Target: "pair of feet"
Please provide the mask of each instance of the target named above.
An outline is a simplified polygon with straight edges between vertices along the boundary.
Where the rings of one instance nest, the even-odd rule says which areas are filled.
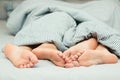
[[[24,46],[18,46],[11,44],[7,44],[4,48],[4,53],[7,58],[13,63],[13,65],[19,68],[30,68],[34,66],[38,61],[40,58],[40,60],[47,59],[52,61],[55,65],[63,67],[65,63],[65,57],[62,53],[62,52],[57,50],[56,47],[50,44],[50,47],[48,44],[46,47],[46,44],[38,46],[38,47],[32,50],[30,47]]]
[[[40,60],[45,59],[51,60],[55,65],[62,67],[71,68],[69,67],[82,66],[88,66],[97,64],[112,63],[116,63],[117,61],[117,57],[113,54],[112,54],[107,50],[81,50],[79,46],[82,44],[78,45],[80,44],[74,46],[67,50],[63,53],[61,51],[57,50],[55,46],[51,44],[47,45],[45,44],[41,45],[36,48],[32,50],[31,48],[27,47],[19,47],[11,44],[7,44],[4,49],[4,53],[5,55],[16,67],[21,68],[29,68],[34,66],[38,61],[40,58]]]
[[[109,52],[105,47],[101,45],[97,45],[93,43],[90,43],[93,41],[88,40],[90,41],[83,41],[82,43],[78,43],[78,44],[72,47],[64,52],[65,56],[69,57],[69,61],[65,61],[67,62],[65,65],[66,68],[74,67],[85,66],[89,66],[99,64],[110,64],[117,63],[118,59],[116,55],[112,53]]]

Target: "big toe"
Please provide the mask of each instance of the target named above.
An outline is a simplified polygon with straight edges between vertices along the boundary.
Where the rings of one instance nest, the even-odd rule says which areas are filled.
[[[58,66],[63,67],[65,63],[64,58],[62,55],[63,55],[61,52],[57,51],[56,53],[52,55],[51,59],[53,62],[54,63]]]
[[[30,61],[34,64],[36,64],[38,62],[38,58],[35,56],[37,55],[31,54],[29,56]]]
[[[61,67],[64,67],[64,62],[60,61],[53,61],[54,64]]]

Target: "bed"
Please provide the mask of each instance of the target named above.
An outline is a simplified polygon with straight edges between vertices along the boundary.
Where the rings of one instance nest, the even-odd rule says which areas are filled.
[[[36,67],[31,68],[21,69],[14,67],[10,61],[5,57],[2,51],[3,48],[5,44],[9,43],[13,43],[14,36],[10,35],[10,33],[8,29],[6,27],[6,20],[0,20],[0,50],[0,80],[53,80],[51,79],[56,80],[120,80],[120,60],[115,64],[109,64],[95,65],[88,67],[82,67],[66,68],[59,67],[54,65],[54,64],[47,60],[39,60],[39,62],[34,66]]]

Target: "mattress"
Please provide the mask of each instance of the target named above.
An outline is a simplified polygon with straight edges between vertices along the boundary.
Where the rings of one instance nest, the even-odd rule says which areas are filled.
[[[51,62],[47,60],[39,60],[39,62],[34,66],[36,67],[30,68],[26,68],[22,69],[14,67],[10,61],[5,57],[2,51],[3,48],[5,44],[9,43],[13,43],[14,36],[10,35],[10,34],[7,28],[6,27],[6,21],[0,20],[0,50],[0,80],[120,80],[120,60],[115,64],[107,64],[95,65],[88,67],[83,67],[83,66],[71,68],[64,68],[56,66]]]

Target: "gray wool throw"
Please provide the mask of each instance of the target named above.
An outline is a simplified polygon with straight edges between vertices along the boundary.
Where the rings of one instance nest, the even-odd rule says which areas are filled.
[[[20,5],[11,13],[9,18],[8,21],[7,26],[11,32],[11,33],[15,35],[14,41],[16,45],[31,45],[40,44],[46,42],[52,42],[56,45],[59,50],[64,51],[70,47],[74,45],[79,42],[86,40],[90,38],[96,38],[99,43],[107,47],[111,52],[117,54],[115,55],[120,56],[120,33],[111,27],[107,24],[89,14],[80,8],[80,6],[73,6],[76,4],[71,4],[59,1],[51,1],[46,2],[46,0],[29,0],[25,1]]]

